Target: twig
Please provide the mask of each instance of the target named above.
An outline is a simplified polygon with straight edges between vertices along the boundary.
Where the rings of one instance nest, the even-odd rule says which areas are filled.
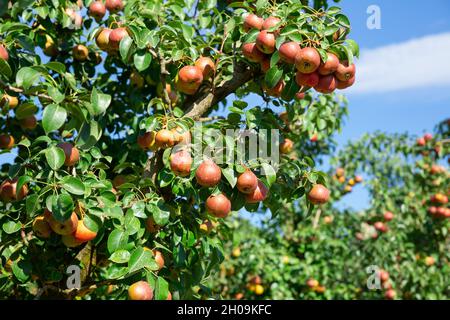
[[[319,209],[316,212],[316,214],[313,221],[313,229],[316,229],[318,225],[319,221],[322,211],[323,210]]]
[[[0,84],[5,90],[28,95],[35,96],[47,99],[52,99],[51,97],[45,94],[39,93],[23,93],[26,92],[22,89],[17,87],[15,87],[8,85],[2,81],[0,79]]]

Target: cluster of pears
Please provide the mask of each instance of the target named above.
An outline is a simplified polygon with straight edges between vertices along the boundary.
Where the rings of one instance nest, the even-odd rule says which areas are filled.
[[[44,213],[34,219],[32,227],[35,234],[41,238],[49,238],[53,232],[61,236],[62,243],[67,247],[70,248],[76,247],[86,242],[93,240],[98,234],[87,227],[82,219],[79,219],[76,212],[72,212],[71,216],[66,221],[58,221],[48,209],[44,209]]]
[[[326,287],[320,284],[319,281],[313,278],[311,278],[306,281],[306,283],[307,287],[311,290],[318,293],[323,293],[326,291]]]
[[[430,198],[430,200],[431,206],[429,206],[428,211],[432,217],[437,218],[450,218],[450,209],[448,206],[447,208],[448,200],[448,196],[441,192],[437,192],[439,193],[433,194]]]
[[[301,87],[300,94],[312,87],[318,92],[326,94],[332,93],[335,89],[344,89],[353,85],[355,81],[355,77],[356,69],[354,64],[349,64],[348,61],[340,61],[336,54],[327,51],[327,60],[323,61],[317,49],[313,47],[302,47],[299,43],[292,41],[283,43],[278,49],[278,52],[281,62],[291,65],[295,65],[296,70],[295,79],[297,84]],[[260,64],[262,72],[265,73],[270,69],[270,64],[271,56],[277,51],[276,44],[276,40],[280,33],[282,22],[280,18],[273,16],[264,19],[254,14],[248,14],[244,20],[244,30],[248,31],[253,29],[260,30],[258,34],[255,42],[242,44],[242,53],[249,61]],[[264,88],[268,95],[276,97],[280,97],[285,85],[283,78],[272,88]]]
[[[250,278],[249,282],[247,284],[247,289],[256,295],[263,295],[264,293],[264,286],[263,286],[261,277],[257,275]]]
[[[388,222],[392,221],[394,219],[394,215],[392,212],[388,211],[385,211],[383,215],[383,220],[385,221],[377,221],[373,223],[374,229],[382,233],[386,233],[389,229],[387,223]]]
[[[387,300],[391,300],[395,299],[396,295],[396,291],[394,290],[391,282],[389,273],[386,270],[382,269],[378,271],[378,276],[380,280],[382,286],[385,291],[384,295]]]
[[[176,78],[176,84],[177,90],[187,95],[192,95],[196,93],[203,82],[207,80],[214,75],[215,71],[215,64],[211,58],[207,57],[199,57],[194,63],[194,65],[190,65],[182,67],[179,71]]]
[[[344,190],[345,193],[350,193],[355,185],[360,183],[363,181],[363,177],[359,175],[354,176],[354,177],[347,180],[345,174],[345,170],[342,168],[337,168],[335,174],[333,175],[333,179],[338,181],[338,182],[342,184],[346,183]]]
[[[165,149],[172,147],[179,144],[182,145],[188,145],[191,141],[191,135],[189,130],[177,126],[171,129],[165,128],[158,131],[148,131],[143,134],[138,136],[137,140],[138,146],[144,150],[148,150],[155,151],[160,148]],[[185,170],[180,169],[179,175],[182,176],[185,172]]]

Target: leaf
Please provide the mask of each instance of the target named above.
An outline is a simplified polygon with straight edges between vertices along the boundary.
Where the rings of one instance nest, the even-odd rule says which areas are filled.
[[[162,226],[168,223],[170,215],[170,211],[167,205],[161,200],[157,202],[157,208],[160,210],[155,210],[154,214],[153,212],[153,217],[156,223],[157,224]]]
[[[63,74],[66,72],[66,68],[65,65],[59,62],[53,61],[51,61],[44,65],[46,67],[51,70],[55,71],[61,74]]]
[[[55,219],[61,222],[63,222],[70,218],[71,215],[74,209],[74,204],[72,199],[69,195],[65,194],[60,194],[52,197],[51,208],[50,212],[51,211]]]
[[[38,211],[39,207],[39,197],[37,194],[33,194],[26,197],[26,211],[29,216],[33,214]]]
[[[65,123],[67,116],[67,111],[63,108],[58,105],[54,104],[50,104],[45,108],[43,113],[42,124],[46,134],[58,129]]]
[[[29,89],[32,85],[36,83],[39,78],[40,78],[41,74],[40,72],[30,67],[24,67],[17,72],[16,77],[16,83],[18,87],[22,87],[25,89]]]
[[[156,281],[155,288],[155,299],[158,300],[166,300],[168,296],[169,290],[168,286],[168,282],[163,278],[162,277],[158,277]]]
[[[15,261],[12,265],[12,271],[14,275],[18,280],[22,282],[26,282],[28,280],[32,273],[32,264],[27,260],[18,260],[20,261]]]
[[[20,120],[32,116],[37,113],[38,109],[33,103],[23,103],[16,108],[15,111],[16,118]]]
[[[266,179],[268,186],[266,187],[270,188],[270,187],[276,180],[276,173],[274,169],[270,164],[266,163],[262,163],[261,165],[262,169],[261,173],[266,176]]]
[[[121,40],[119,48],[120,55],[122,59],[123,62],[126,63],[129,61],[130,57],[130,50],[133,43],[133,39],[129,36],[127,35]]]
[[[110,260],[116,263],[126,263],[130,260],[130,256],[131,256],[130,252],[126,250],[117,250],[119,251],[115,251],[110,257],[109,260]]]
[[[152,252],[148,250],[145,250],[141,247],[137,247],[132,253],[128,262],[128,265],[129,273],[132,273],[136,271],[140,270],[144,268],[147,268],[154,271],[159,269],[159,267],[155,261]]]
[[[94,87],[91,94],[91,102],[93,109],[93,115],[97,115],[101,114],[105,112],[109,106],[111,102],[111,96],[107,94],[99,93],[95,87]]]
[[[350,48],[351,51],[355,57],[359,58],[360,51],[358,43],[351,39],[347,39],[345,42],[348,48]]]
[[[222,168],[222,172],[225,177],[229,183],[232,188],[234,188],[237,182],[237,178],[235,175],[234,171],[232,167],[228,167],[226,168]]]
[[[281,79],[283,75],[283,71],[280,69],[275,65],[276,66],[271,67],[265,76],[265,82],[267,86],[269,89],[275,87],[277,84]]]
[[[12,72],[11,68],[6,60],[0,59],[0,74],[3,74],[6,78],[10,78],[12,76]]]
[[[65,155],[64,151],[61,148],[54,146],[50,147],[45,150],[45,155],[47,162],[52,170],[57,170],[63,166],[65,161]]]
[[[149,52],[145,51],[138,51],[134,56],[134,64],[137,70],[140,71],[146,70],[150,65],[152,60],[151,54]]]
[[[111,254],[120,249],[124,249],[128,241],[128,236],[124,231],[119,229],[114,229],[110,234],[108,238],[107,243],[108,252],[111,253]]]
[[[20,222],[15,222],[10,220],[4,223],[3,222],[2,228],[4,232],[8,234],[12,234],[19,231],[20,230],[22,225],[21,224]]]
[[[71,176],[66,176],[61,180],[63,188],[70,193],[77,195],[83,195],[85,191],[85,187],[81,180],[75,177]]]
[[[17,182],[16,189],[17,190],[21,190],[24,185],[32,181],[33,179],[32,177],[25,175],[20,177],[19,178]]]
[[[49,95],[53,100],[56,104],[63,102],[65,98],[65,95],[60,92],[57,88],[52,86],[48,86],[48,93]]]

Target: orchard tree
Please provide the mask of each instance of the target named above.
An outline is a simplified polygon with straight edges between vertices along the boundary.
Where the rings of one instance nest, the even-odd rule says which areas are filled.
[[[358,55],[358,45],[349,38],[350,22],[337,6],[329,7],[326,1],[200,1],[190,0],[152,1],[136,0],[34,1],[10,1],[0,8],[0,68],[1,126],[0,147],[9,160],[1,167],[0,212],[0,292],[3,297],[19,298],[108,299],[195,299],[208,297],[212,294],[206,280],[223,259],[222,234],[230,232],[225,221],[241,209],[256,210],[259,206],[274,209],[281,203],[290,203],[308,193],[309,209],[328,200],[327,176],[315,169],[313,159],[330,134],[339,128],[346,105],[345,98],[332,94],[335,89],[345,89],[355,82],[354,56]],[[280,151],[281,157],[275,164],[260,156],[248,159],[244,156],[251,146],[240,150],[230,147],[246,135],[224,135],[228,128],[265,137],[270,142],[266,149]],[[264,103],[260,106],[243,101],[252,93],[259,95]],[[222,161],[226,153],[233,161]],[[278,115],[278,106],[286,111]]]
[[[449,154],[448,139],[450,122],[446,120],[439,124],[434,135],[427,133],[418,138],[405,134],[388,135],[379,132],[371,135],[366,135],[342,149],[331,161],[333,168],[329,173],[332,178],[329,184],[332,201],[313,210],[313,215],[308,215],[308,203],[303,199],[284,206],[276,217],[264,222],[261,226],[255,226],[242,219],[237,219],[230,225],[234,231],[226,244],[226,258],[212,288],[218,288],[217,294],[233,299],[448,299],[450,228],[448,202],[450,177],[447,164]],[[361,184],[368,190],[370,199],[369,208],[360,212],[338,208],[332,204],[345,197]]]

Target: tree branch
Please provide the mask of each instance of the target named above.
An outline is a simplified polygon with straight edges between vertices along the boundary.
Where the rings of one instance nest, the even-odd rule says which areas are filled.
[[[20,88],[15,87],[8,85],[2,81],[0,79],[0,84],[5,90],[10,91],[17,93],[28,95],[35,96],[43,98],[52,100],[52,99],[49,95],[38,93],[24,93],[24,90]]]
[[[185,116],[193,118],[194,120],[198,120],[203,114],[207,112],[209,108],[226,98],[230,94],[236,91],[240,87],[254,78],[254,71],[246,63],[237,63],[234,68],[233,76],[229,81],[224,81],[212,92],[203,93],[201,96],[194,100],[186,100],[183,109],[187,110]]]

